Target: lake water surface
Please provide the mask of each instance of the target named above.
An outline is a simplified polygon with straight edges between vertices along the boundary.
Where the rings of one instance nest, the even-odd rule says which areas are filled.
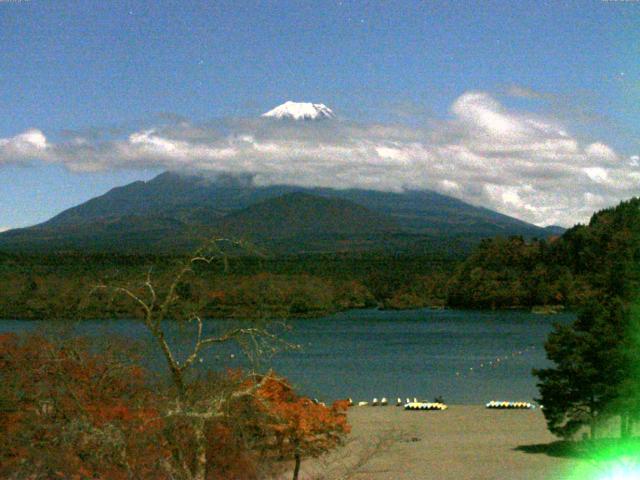
[[[288,378],[305,394],[329,401],[339,398],[352,397],[355,401],[385,396],[389,399],[415,397],[430,400],[441,394],[448,403],[478,404],[497,399],[530,401],[537,396],[536,380],[531,374],[531,369],[547,366],[543,346],[554,322],[568,323],[575,317],[571,314],[547,316],[518,311],[504,311],[490,312],[424,309],[408,311],[389,311],[367,310],[349,311],[325,318],[288,321],[291,330],[283,334],[287,340],[303,347],[300,351],[280,352],[269,362],[275,370]],[[38,330],[52,335],[80,334],[106,339],[113,335],[146,342],[149,338],[140,322],[129,320],[93,320],[64,326],[52,321],[28,321],[0,320],[0,333]],[[200,368],[242,365],[242,355],[238,348],[229,345],[205,354]],[[164,365],[156,348],[148,347],[149,367],[161,372]],[[233,323],[228,321],[208,320],[205,324],[205,332],[221,332]],[[172,334],[175,341],[193,339],[193,326],[177,329],[172,326]]]

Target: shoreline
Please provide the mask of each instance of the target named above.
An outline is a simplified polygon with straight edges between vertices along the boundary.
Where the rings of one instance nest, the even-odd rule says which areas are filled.
[[[402,480],[428,479],[441,480],[547,480],[551,478],[565,478],[566,473],[581,464],[582,460],[546,454],[545,447],[559,441],[547,429],[541,410],[493,410],[474,405],[451,405],[446,411],[408,411],[394,407],[353,407],[348,410],[348,419],[353,429],[345,445],[322,459],[303,461],[302,478],[329,478],[345,476],[355,480],[384,480],[392,478]]]
[[[307,320],[317,320],[351,312],[363,312],[367,311],[378,312],[401,312],[424,311],[458,311],[488,313],[493,312],[523,312],[546,316],[575,313],[574,308],[552,306],[547,308],[538,306],[531,307],[517,306],[497,308],[470,308],[451,306],[429,305],[404,308],[372,307],[368,306],[360,308],[350,308],[334,310],[321,310],[309,312],[305,314],[287,314],[280,316],[261,317],[255,312],[239,312],[230,314],[210,315],[203,316],[203,320],[221,320],[250,321],[259,320],[269,322]],[[24,316],[11,315],[6,318],[0,318],[0,320],[9,321],[31,322],[36,321],[73,322],[112,320],[137,320],[132,315],[112,315],[108,318],[88,316],[82,316],[74,318],[59,317],[43,318],[34,315]]]

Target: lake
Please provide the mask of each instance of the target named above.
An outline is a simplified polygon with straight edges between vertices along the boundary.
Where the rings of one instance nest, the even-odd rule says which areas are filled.
[[[286,340],[300,345],[302,350],[280,352],[268,363],[279,373],[290,379],[302,393],[328,401],[351,396],[355,401],[386,397],[393,401],[397,398],[416,397],[430,400],[439,395],[451,404],[479,404],[494,399],[531,401],[537,395],[536,380],[531,374],[531,369],[547,366],[543,344],[554,322],[566,323],[574,319],[573,314],[540,315],[522,311],[472,311],[423,309],[407,311],[358,310],[345,312],[325,318],[287,321],[292,330],[282,333]],[[132,320],[96,320],[64,325],[51,321],[28,321],[0,320],[0,333],[38,330],[50,335],[82,334],[105,340],[114,335],[143,342],[149,338],[141,324]],[[241,351],[235,346],[227,345],[203,356],[200,368],[238,367],[244,363]],[[193,334],[193,324],[179,328],[171,325],[171,337],[185,348]],[[164,366],[156,347],[148,347],[148,367],[161,372]],[[239,322],[208,320],[205,324],[205,332],[220,332]]]

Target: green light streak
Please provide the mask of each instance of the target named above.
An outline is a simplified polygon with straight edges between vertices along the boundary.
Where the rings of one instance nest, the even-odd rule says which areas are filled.
[[[603,438],[584,442],[576,443],[571,456],[578,460],[566,474],[557,478],[564,480],[640,480],[640,438],[632,435],[636,432],[630,431],[629,438]],[[630,306],[629,318],[630,324],[627,333],[629,341],[627,346],[630,377],[622,386],[621,395],[622,404],[628,409],[634,424],[639,416],[632,414],[640,409],[640,304],[637,302]]]
[[[640,442],[635,438],[633,441],[623,442],[616,440],[607,440],[605,444],[597,442],[581,457],[582,461],[568,473],[560,478],[564,480],[640,480]]]

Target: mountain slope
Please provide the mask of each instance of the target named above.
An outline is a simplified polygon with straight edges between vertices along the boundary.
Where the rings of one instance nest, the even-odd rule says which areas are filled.
[[[213,232],[250,238],[281,251],[291,252],[384,249],[403,251],[457,243],[460,248],[469,249],[483,237],[521,235],[528,237],[547,237],[551,232],[519,220],[433,192],[415,191],[396,193],[361,190],[308,189],[291,186],[254,187],[248,179],[228,178],[208,179],[203,177],[164,173],[147,182],[136,182],[120,187],[63,212],[44,223],[33,227],[0,233],[0,250],[34,250],[43,251],[67,249],[124,250],[167,250],[192,248]]]
[[[216,225],[221,231],[240,237],[249,236],[262,239],[282,238],[323,235],[372,235],[399,230],[391,218],[371,211],[366,208],[347,200],[315,196],[301,192],[293,192],[263,201],[223,217]]]
[[[405,232],[438,236],[453,236],[468,235],[479,237],[522,235],[526,237],[548,237],[547,233],[541,228],[523,221],[480,207],[476,207],[457,199],[429,191],[409,191],[402,193],[371,191],[355,189],[347,190],[315,189],[313,193],[347,199],[364,206],[374,211],[390,215]]]
[[[190,212],[194,209],[205,208],[209,209],[209,214],[220,217],[234,210],[245,207],[262,200],[298,190],[294,187],[267,187],[259,189],[251,187],[249,182],[241,179],[222,179],[214,181],[198,176],[181,175],[166,172],[147,182],[138,181],[124,186],[115,188],[103,195],[64,211],[41,225],[58,226],[85,222],[105,217],[129,215],[176,215],[176,212]]]

